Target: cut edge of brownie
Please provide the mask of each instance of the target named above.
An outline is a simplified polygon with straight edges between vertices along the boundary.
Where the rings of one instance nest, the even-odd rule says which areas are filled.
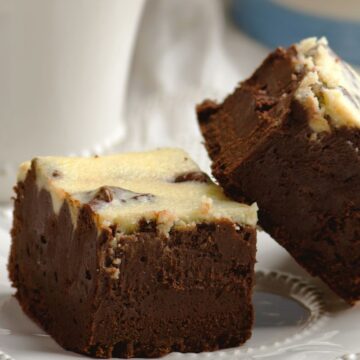
[[[249,79],[240,83],[233,93],[227,96],[224,101],[220,104],[212,100],[206,100],[196,107],[198,122],[205,141],[204,145],[212,162],[211,167],[213,175],[219,182],[227,196],[238,201],[243,201],[250,204],[254,201],[241,192],[234,196],[231,175],[237,169],[237,163],[245,162],[261,149],[265,150],[269,141],[274,137],[274,132],[279,131],[287,125],[287,119],[291,111],[290,106],[294,94],[306,73],[301,69],[293,73],[296,50],[293,46],[288,49],[278,48],[265,59],[261,65]],[[242,114],[242,123],[236,123],[232,117],[234,112]],[[236,165],[231,161],[232,157],[237,159]],[[273,67],[277,70],[277,74],[272,74]],[[223,141],[225,134],[227,141]],[[243,109],[247,109],[245,114]]]

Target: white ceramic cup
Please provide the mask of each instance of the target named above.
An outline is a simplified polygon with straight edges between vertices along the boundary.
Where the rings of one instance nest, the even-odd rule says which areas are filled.
[[[18,163],[39,155],[61,155],[101,153],[105,149],[124,137],[125,127],[122,111],[131,53],[144,0],[0,0],[0,201],[6,201],[11,193],[11,188],[14,184]]]

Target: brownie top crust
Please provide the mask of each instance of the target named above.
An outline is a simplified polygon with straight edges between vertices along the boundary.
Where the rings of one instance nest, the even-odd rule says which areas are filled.
[[[174,227],[193,225],[197,222],[212,221],[216,219],[227,219],[239,224],[255,226],[257,221],[257,208],[256,203],[250,206],[229,200],[223,193],[222,189],[211,181],[190,158],[188,154],[179,149],[160,149],[154,151],[88,158],[66,157],[39,157],[21,165],[18,175],[18,181],[23,182],[30,171],[34,172],[38,188],[47,190],[51,195],[55,213],[59,212],[64,201],[68,202],[75,227],[79,210],[83,206],[90,206],[102,226],[116,225],[117,229],[125,233],[130,233],[137,230],[139,223],[143,220],[155,222],[159,231],[166,234]]]
[[[325,38],[308,38],[295,45],[297,54],[295,64],[297,71],[306,73],[295,95],[296,99],[305,106],[310,109],[313,114],[309,124],[314,132],[331,131],[331,127],[360,127],[360,77],[351,67],[351,66],[339,58],[330,48]]]

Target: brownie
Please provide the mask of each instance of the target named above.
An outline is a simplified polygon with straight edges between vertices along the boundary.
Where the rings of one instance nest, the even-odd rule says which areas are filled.
[[[243,82],[220,104],[207,100],[197,107],[199,123],[212,164],[212,171],[227,195],[236,200],[247,202],[257,201],[259,208],[259,224],[310,273],[321,278],[340,296],[351,304],[360,299],[360,88],[360,78],[350,66],[343,61],[329,48],[326,39],[309,38],[286,49],[279,48],[270,54],[250,78]]]
[[[181,149],[163,149],[147,152],[88,158],[41,157],[21,166],[17,182],[9,271],[12,284],[17,290],[16,297],[25,313],[42,327],[64,348],[98,358],[121,357],[157,357],[173,351],[188,352],[210,351],[242,344],[250,337],[253,320],[252,298],[256,244],[257,207],[237,203],[226,198],[220,187],[214,184]]]

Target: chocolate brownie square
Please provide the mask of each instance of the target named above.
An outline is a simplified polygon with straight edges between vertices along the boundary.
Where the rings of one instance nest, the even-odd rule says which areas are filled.
[[[212,182],[182,150],[163,149],[155,151],[89,158],[39,157],[21,166],[17,183],[9,272],[18,300],[24,311],[66,349],[100,358],[115,357],[157,357],[172,351],[191,352],[209,351],[242,344],[250,337],[253,320],[252,296],[254,273],[257,209],[256,205],[248,206],[227,199],[220,188]]]
[[[213,173],[227,194],[235,200],[248,202],[257,201],[259,208],[259,221],[262,227],[276,240],[310,273],[321,278],[339,295],[351,304],[360,299],[360,79],[356,72],[330,49],[325,39],[309,38],[286,49],[278,48],[270,55],[248,80],[244,81],[221,105],[208,100],[197,107],[198,117],[208,153],[212,160]]]

